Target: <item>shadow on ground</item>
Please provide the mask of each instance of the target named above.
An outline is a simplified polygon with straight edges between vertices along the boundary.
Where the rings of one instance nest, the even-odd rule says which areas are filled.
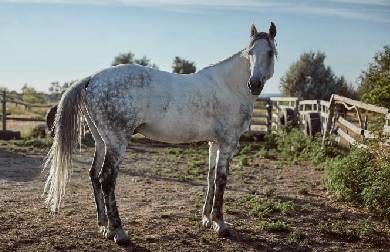
[[[42,163],[43,159],[40,157],[29,156],[19,153],[12,152],[4,149],[0,148],[0,180],[19,182],[26,182],[31,181],[35,179],[41,175],[42,167]]]

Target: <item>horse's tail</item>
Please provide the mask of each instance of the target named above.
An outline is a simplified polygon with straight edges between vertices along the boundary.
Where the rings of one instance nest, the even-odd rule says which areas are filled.
[[[51,211],[54,212],[58,211],[63,197],[64,197],[66,185],[71,173],[72,163],[72,153],[78,142],[80,126],[81,108],[84,103],[85,89],[91,77],[88,77],[74,84],[63,94],[58,106],[58,107],[54,122],[55,134],[52,145],[44,165],[44,169],[49,169],[49,174],[46,181],[44,191],[47,195],[46,199],[46,203]]]

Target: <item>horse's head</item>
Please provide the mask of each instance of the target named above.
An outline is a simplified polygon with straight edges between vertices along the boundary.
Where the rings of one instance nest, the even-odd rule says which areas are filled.
[[[255,95],[259,95],[263,88],[266,81],[272,77],[274,72],[274,60],[277,53],[275,45],[276,27],[272,21],[268,33],[264,32],[257,32],[255,25],[252,25],[251,30],[251,37],[250,44],[247,50],[248,55],[250,63],[250,69],[251,75],[248,81],[247,85],[250,90],[251,94]]]

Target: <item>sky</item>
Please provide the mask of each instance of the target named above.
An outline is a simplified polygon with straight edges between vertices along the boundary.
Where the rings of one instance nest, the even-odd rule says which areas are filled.
[[[198,69],[202,68],[230,56],[247,46],[249,41],[250,26],[253,22],[259,31],[267,31],[272,20],[277,26],[277,47],[279,55],[275,65],[275,73],[272,79],[268,81],[263,92],[270,93],[279,93],[280,78],[299,57],[304,52],[312,50],[325,52],[327,56],[325,63],[331,66],[336,75],[342,75],[355,86],[357,84],[359,75],[368,65],[375,53],[385,45],[390,43],[390,0],[241,0],[55,0],[0,0],[0,86],[19,91],[25,83],[41,91],[47,92],[50,83],[54,81],[63,82],[82,78],[110,66],[115,56],[120,53],[131,51],[138,57],[145,55],[162,70],[170,72],[173,58],[179,56],[195,62]]]

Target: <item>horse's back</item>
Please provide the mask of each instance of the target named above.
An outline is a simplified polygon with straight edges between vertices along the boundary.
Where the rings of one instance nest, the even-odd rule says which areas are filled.
[[[99,121],[105,121],[109,124],[129,130],[135,130],[153,139],[168,142],[188,142],[206,140],[212,140],[215,136],[215,126],[221,118],[226,117],[226,111],[234,112],[235,105],[234,97],[229,96],[230,91],[220,86],[208,77],[200,74],[183,75],[170,73],[136,65],[120,65],[101,71],[93,76],[87,88],[87,102]]]

